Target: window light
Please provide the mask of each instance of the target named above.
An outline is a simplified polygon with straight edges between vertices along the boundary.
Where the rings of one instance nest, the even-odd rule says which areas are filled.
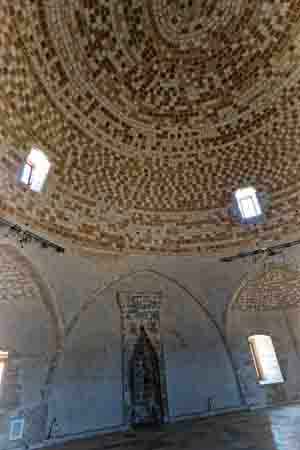
[[[0,383],[1,385],[4,370],[5,366],[5,361],[1,360],[0,363]]]
[[[261,215],[262,213],[261,207],[257,195],[256,190],[252,187],[248,187],[246,188],[238,189],[235,193],[235,195],[241,215],[243,219],[251,219]]]
[[[273,344],[272,340],[270,336],[262,335],[255,335],[248,338],[253,360],[256,370],[258,379],[260,384],[268,384],[283,383],[284,381],[279,364]]]
[[[15,417],[17,418],[11,418],[10,424],[9,439],[10,440],[12,441],[22,439],[23,435],[25,420],[24,418],[20,417],[21,418]]]
[[[0,384],[1,384],[3,376],[3,374],[6,362],[8,357],[8,353],[6,352],[0,351]]]
[[[47,158],[43,152],[37,149],[33,148],[27,158],[23,166],[21,176],[19,180],[30,187],[30,189],[36,192],[40,192],[42,189],[47,177],[50,168],[50,164]]]

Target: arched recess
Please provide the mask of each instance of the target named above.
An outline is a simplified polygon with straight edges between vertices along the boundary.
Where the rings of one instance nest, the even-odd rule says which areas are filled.
[[[202,299],[197,298],[183,285],[176,280],[152,269],[145,269],[125,274],[95,293],[92,298],[88,299],[69,323],[64,354],[55,374],[52,402],[52,413],[58,421],[61,435],[75,434],[86,431],[122,425],[124,416],[120,400],[123,394],[122,379],[122,353],[121,312],[117,303],[117,293],[122,292],[161,292],[162,297],[161,314],[161,331],[166,364],[168,398],[171,418],[187,415],[207,412],[210,398],[214,398],[216,408],[230,408],[240,405],[239,391],[229,352],[220,329],[205,307]],[[86,412],[83,418],[82,407]]]
[[[56,295],[46,279],[40,272],[33,261],[13,247],[17,253],[20,262],[23,261],[27,266],[28,270],[39,289],[41,294],[41,300],[48,314],[52,332],[55,339],[55,346],[54,351],[48,354],[48,368],[43,391],[43,397],[45,401],[49,393],[49,389],[51,386],[53,375],[64,345],[65,333],[65,324],[56,300]]]
[[[48,314],[51,324],[57,347],[60,346],[64,338],[65,333],[63,320],[58,308],[54,292],[44,277],[43,277],[33,261],[22,251],[15,245],[10,242],[3,241],[0,245],[0,256],[4,254],[10,255],[11,259],[15,260],[14,268],[18,265],[23,268],[23,272],[26,271],[27,276],[31,278],[38,288],[40,292],[40,300]]]
[[[300,369],[299,348],[300,336],[298,323],[300,319],[300,272],[291,264],[264,256],[254,270],[243,278],[227,308],[225,328],[227,341],[231,348],[233,356],[244,395],[248,404],[259,406],[287,401],[298,400],[300,396],[300,385],[297,375]],[[248,342],[249,335],[269,335],[272,339],[284,378],[284,383],[263,386],[259,384]]]
[[[62,341],[62,331],[52,295],[47,285],[41,278],[34,266],[15,246],[4,243],[0,245],[0,349],[8,352],[8,358],[2,382],[0,398],[0,406],[2,413],[0,420],[5,422],[9,416],[21,414],[25,417],[25,425],[24,430],[26,441],[30,444],[44,439],[47,421],[47,404],[44,395],[46,386],[49,380],[49,373],[52,361]],[[8,430],[6,425],[6,432],[0,436],[4,439],[8,439]]]
[[[268,255],[264,255],[259,259],[253,267],[244,275],[243,275],[238,284],[230,301],[227,306],[225,313],[225,319],[224,323],[225,333],[225,337],[229,336],[230,326],[230,313],[242,292],[246,289],[249,283],[257,278],[258,274],[262,273],[264,269],[264,265]]]
[[[234,362],[230,348],[227,344],[226,338],[221,327],[210,312],[206,306],[206,301],[204,295],[198,296],[194,295],[190,289],[184,284],[172,277],[161,272],[148,268],[137,270],[135,270],[116,277],[109,283],[97,288],[93,294],[82,304],[78,312],[74,314],[73,318],[69,322],[66,328],[66,336],[70,335],[74,327],[76,327],[77,323],[80,319],[81,315],[87,310],[110,290],[116,287],[120,283],[136,275],[143,274],[151,274],[175,284],[181,290],[195,303],[200,307],[207,318],[214,326],[222,342],[232,368],[236,381],[237,388],[239,392],[240,400],[243,405],[244,401],[244,398],[241,386],[235,368]],[[263,264],[263,258],[261,262]]]
[[[54,349],[48,353],[49,357],[61,345],[64,333],[62,321],[59,315],[56,305],[53,293],[47,284],[41,277],[38,271],[32,262],[14,246],[5,243],[0,245],[0,262],[1,266],[0,275],[0,307],[2,311],[3,323],[5,315],[4,311],[19,319],[19,323],[15,322],[14,333],[14,340],[12,340],[12,335],[7,331],[8,325],[2,324],[0,331],[0,338],[4,346],[10,350],[20,354],[36,354],[44,352],[45,343],[47,343],[49,350]],[[34,334],[30,337],[30,341],[26,343],[26,326],[36,328],[36,333],[40,332],[40,339]],[[43,338],[46,332],[48,333],[44,343]],[[9,341],[5,343],[6,338]]]

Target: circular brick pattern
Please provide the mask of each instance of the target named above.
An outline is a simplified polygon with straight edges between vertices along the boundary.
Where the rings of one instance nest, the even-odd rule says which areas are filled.
[[[271,194],[273,202],[265,224],[257,227],[261,239],[282,239],[299,229],[298,207],[299,129],[300,56],[298,23],[300,18],[300,1],[216,0],[37,0],[3,0],[0,36],[0,139],[4,147],[0,163],[3,173],[0,183],[3,194],[0,206],[4,215],[14,215],[17,206],[19,220],[27,220],[33,227],[94,250],[138,252],[215,254],[243,247],[256,236],[251,229],[232,222],[228,209],[232,194],[248,177],[255,180],[257,190]],[[45,150],[52,163],[52,180],[44,196],[24,194],[14,179],[23,156],[33,143]]]

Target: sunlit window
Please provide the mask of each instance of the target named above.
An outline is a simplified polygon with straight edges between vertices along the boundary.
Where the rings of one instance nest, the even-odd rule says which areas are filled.
[[[272,340],[270,336],[262,335],[256,335],[249,337],[248,341],[250,346],[254,364],[256,369],[258,379],[260,384],[269,384],[280,383],[284,382],[284,381],[273,344]]]
[[[21,182],[29,186],[31,190],[37,192],[41,191],[46,180],[50,167],[50,163],[47,158],[43,152],[37,149],[33,148],[27,158],[23,166],[22,172],[20,178]]]
[[[261,215],[262,213],[261,207],[257,196],[256,190],[252,187],[246,187],[248,188],[238,189],[235,193],[235,195],[241,215],[243,219],[249,219],[254,218]]]
[[[11,418],[10,425],[9,440],[13,440],[13,441],[17,440],[22,439],[23,435],[25,420],[23,417],[14,417],[16,418]]]
[[[0,384],[1,384],[3,376],[3,374],[7,360],[8,356],[8,353],[6,352],[0,351]]]

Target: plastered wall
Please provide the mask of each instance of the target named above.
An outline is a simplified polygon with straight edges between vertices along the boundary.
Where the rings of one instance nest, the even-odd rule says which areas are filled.
[[[298,321],[299,314],[297,305],[284,305],[284,297],[276,309],[241,307],[239,288],[253,265],[245,260],[227,264],[195,257],[122,257],[103,255],[89,259],[73,254],[62,255],[30,245],[22,250],[6,243],[0,250],[0,264],[5,268],[0,275],[0,293],[7,293],[0,302],[1,313],[0,342],[1,349],[9,351],[9,365],[15,369],[14,383],[8,383],[9,370],[5,372],[1,389],[0,446],[4,448],[35,444],[45,439],[69,438],[104,430],[113,430],[124,426],[124,379],[122,359],[123,348],[120,306],[117,300],[119,292],[159,292],[161,296],[160,317],[160,331],[164,354],[169,421],[173,421],[194,415],[225,411],[240,407],[261,406],[282,401],[293,401],[299,399],[300,387],[298,380],[300,335]],[[263,388],[258,384],[247,342],[248,335],[263,332],[272,336],[286,382],[281,386]],[[10,417],[25,417],[24,440],[8,441]],[[258,273],[251,277],[252,294]],[[20,307],[13,307],[15,297],[20,299]],[[8,392],[13,397],[13,402],[4,401]],[[243,295],[250,285],[244,282]]]

